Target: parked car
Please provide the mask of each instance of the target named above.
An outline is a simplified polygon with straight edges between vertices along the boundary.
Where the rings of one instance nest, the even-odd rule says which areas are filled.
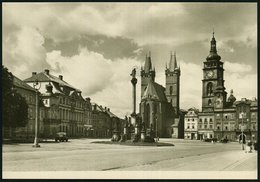
[[[217,138],[208,138],[204,139],[204,142],[213,142],[211,141],[216,142],[217,142]]]
[[[56,132],[55,141],[56,142],[60,141],[58,142],[64,142],[64,141],[68,142],[68,138],[66,133],[64,132],[58,132],[57,134]]]
[[[228,141],[228,139],[226,138],[222,139],[219,141],[222,143],[227,143]]]

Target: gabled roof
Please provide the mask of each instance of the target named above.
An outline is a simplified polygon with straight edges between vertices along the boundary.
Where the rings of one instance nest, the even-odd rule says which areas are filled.
[[[107,110],[106,109],[106,113],[112,118],[113,117],[118,118],[116,115],[111,112]]]
[[[44,72],[40,72],[40,73],[34,75],[29,78],[28,78],[23,81],[28,82],[35,82],[36,78],[39,82],[54,82],[58,84],[60,85],[58,86],[65,86],[75,90],[80,91],[74,87],[63,80],[62,80],[55,76],[50,74],[50,73],[48,74]]]
[[[34,91],[35,93],[35,89],[27,84],[26,83],[15,76],[13,74],[13,85],[16,87],[22,88],[27,90]]]
[[[147,98],[154,99],[160,101],[167,101],[167,99],[164,92],[165,88],[157,83],[152,81],[153,80],[150,80],[146,89],[142,98],[143,99],[149,99]]]

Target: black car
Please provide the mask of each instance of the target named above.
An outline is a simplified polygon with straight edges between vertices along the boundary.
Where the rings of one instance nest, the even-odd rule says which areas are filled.
[[[222,143],[227,143],[228,141],[228,139],[226,138],[222,139],[219,141]]]
[[[204,142],[213,142],[211,141],[216,142],[217,142],[217,138],[208,138],[204,139]]]
[[[59,142],[57,141],[64,142],[64,141],[68,142],[68,138],[66,133],[64,132],[58,132],[57,134],[56,132],[55,141],[55,142]]]

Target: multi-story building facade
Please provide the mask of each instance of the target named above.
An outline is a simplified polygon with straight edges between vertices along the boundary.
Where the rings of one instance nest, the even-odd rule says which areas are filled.
[[[84,136],[84,110],[85,100],[81,95],[81,91],[73,87],[63,80],[62,74],[57,77],[53,75],[47,69],[42,72],[38,73],[33,72],[31,77],[23,80],[30,85],[32,85],[35,83],[36,79],[41,86],[39,90],[41,94],[41,98],[45,106],[44,131],[44,137],[53,137],[57,132],[62,131],[67,132],[69,137],[73,137]]]
[[[28,106],[28,121],[25,127],[18,127],[13,131],[12,136],[8,136],[9,131],[8,130],[4,130],[4,137],[8,137],[7,136],[12,138],[25,140],[34,138],[35,132],[35,128],[36,108],[36,90],[15,76],[13,74],[13,88],[23,97],[24,97]],[[38,131],[39,135],[43,135],[44,124],[43,126],[44,110],[44,106],[43,108],[41,104],[39,104],[38,111]]]
[[[104,108],[96,104],[92,105],[89,98],[83,98],[80,90],[72,86],[63,80],[62,74],[57,77],[51,74],[47,69],[39,73],[33,72],[31,77],[23,80],[30,85],[32,85],[35,83],[36,79],[41,86],[39,90],[41,94],[41,98],[45,107],[43,121],[44,125],[43,132],[43,137],[53,137],[56,133],[61,131],[67,133],[69,137],[112,137],[112,122],[113,118],[120,119],[110,112],[110,109]]]
[[[104,138],[111,137],[114,131],[120,132],[124,131],[120,129],[123,127],[121,126],[123,121],[110,111],[110,108],[104,107],[95,103],[92,103],[92,125],[93,137],[102,137]]]
[[[211,45],[210,52],[204,63],[203,73],[202,88],[202,112],[198,113],[199,117],[198,127],[198,131],[199,139],[212,138],[216,138],[219,140],[225,138],[232,141],[244,139],[248,139],[255,140],[257,137],[257,102],[256,98],[251,100],[244,98],[237,102],[232,89],[229,96],[227,99],[227,94],[226,89],[224,85],[224,67],[220,57],[217,52],[216,40],[213,32],[213,37],[211,41]]]
[[[195,108],[190,108],[185,116],[184,121],[184,139],[196,140],[199,139],[198,136],[198,114],[199,110]]]

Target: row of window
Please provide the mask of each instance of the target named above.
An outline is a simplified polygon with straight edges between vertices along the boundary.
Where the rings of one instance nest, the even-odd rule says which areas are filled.
[[[61,133],[62,132],[66,132],[67,133],[72,132],[73,129],[75,131],[73,132],[80,133],[84,133],[84,128],[82,127],[78,127],[78,126],[70,128],[67,126],[61,125],[60,128]]]
[[[213,129],[213,125],[199,125],[198,128],[201,129]],[[203,126],[204,126],[204,127],[203,128]]]
[[[80,121],[84,121],[84,113],[82,112],[77,112],[79,111],[71,112],[73,111],[66,109],[62,109],[61,107],[60,112],[60,118],[64,120],[73,120]]]
[[[83,102],[75,101],[72,99],[64,97],[60,97],[60,104],[69,105],[73,105],[75,107],[84,108],[84,103]]]
[[[208,122],[208,118],[204,118],[204,122]],[[213,122],[212,118],[209,118],[209,122]],[[202,122],[203,121],[201,117],[199,121],[200,122]]]
[[[195,129],[195,126],[193,124],[191,128],[194,129]],[[187,129],[190,129],[190,126],[188,124]]]
[[[190,119],[188,117],[187,121],[195,121],[195,119],[194,118]]]

